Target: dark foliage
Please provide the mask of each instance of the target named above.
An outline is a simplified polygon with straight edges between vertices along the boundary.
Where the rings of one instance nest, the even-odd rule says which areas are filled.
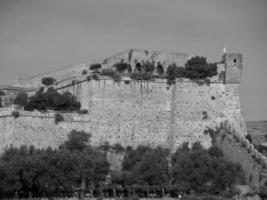
[[[172,157],[172,173],[174,184],[183,184],[185,188],[188,192],[191,188],[192,189],[197,192],[219,193],[225,190],[240,181],[243,181],[244,175],[239,165],[235,164],[224,159],[220,150],[214,147],[209,149],[210,150],[205,150],[199,143],[195,143],[190,150],[187,143],[178,149]]]
[[[74,96],[69,92],[66,92],[62,94],[58,93],[53,87],[49,87],[45,93],[42,87],[36,94],[30,97],[27,101],[28,102],[24,107],[25,110],[27,110],[31,111],[35,109],[38,110],[45,110],[50,109],[50,110],[71,111],[75,111],[80,110],[80,103],[76,101]]]
[[[174,83],[175,79],[178,78],[185,77],[185,75],[186,73],[184,68],[183,67],[179,67],[175,64],[170,64],[172,65],[169,65],[166,71],[166,77],[168,81],[168,83],[169,85],[173,83]]]
[[[110,147],[117,153],[121,153],[125,151],[125,149],[121,144],[117,143],[114,145]]]
[[[163,65],[159,62],[158,61],[156,69],[157,71],[158,76],[159,75],[163,75],[164,74],[164,70]]]
[[[89,68],[91,70],[97,71],[98,70],[103,67],[102,66],[102,65],[98,63],[94,63],[96,64],[91,64]]]
[[[87,70],[82,70],[82,75],[86,75],[87,74]]]
[[[77,113],[80,114],[88,114],[88,110],[86,109],[82,109],[84,110],[78,110]]]
[[[56,113],[54,116],[54,120],[56,125],[57,124],[62,121],[64,121],[64,117],[59,113]]]
[[[20,106],[25,107],[28,103],[28,97],[27,93],[20,92],[16,97],[13,103]]]
[[[116,63],[112,66],[120,73],[125,72],[127,70],[129,72],[133,71],[132,70],[131,65],[129,63],[119,62],[120,63]]]
[[[4,96],[5,94],[5,92],[1,90],[0,91],[0,96]]]
[[[92,80],[99,81],[100,80],[97,74],[92,74],[94,75],[91,75]]]
[[[52,85],[56,82],[55,81],[57,80],[51,77],[45,77],[44,78],[43,77],[41,81],[43,82],[41,83],[47,86]]]
[[[127,151],[124,159],[122,165],[124,180],[125,184],[133,184],[156,185],[165,185],[169,182],[168,165],[167,157],[169,153],[168,150],[160,148],[153,149],[148,147],[140,146],[136,149]]]
[[[59,147],[62,148],[72,151],[78,150],[79,151],[83,151],[90,143],[91,134],[89,133],[83,132],[85,131],[79,131],[73,130],[69,133],[68,138],[68,140],[62,145]]]
[[[135,69],[139,72],[143,71],[142,70],[142,66],[141,63],[137,62],[135,66]]]
[[[18,118],[20,115],[19,111],[15,110],[11,112],[13,113],[11,114],[15,117],[13,118]]]
[[[155,68],[154,63],[147,61],[148,62],[144,62],[142,66],[144,72],[147,73],[153,73],[153,72]]]
[[[207,63],[206,58],[197,56],[195,57],[190,58],[185,65],[186,77],[192,79],[203,79],[217,75],[217,64]]]
[[[104,154],[95,148],[91,147],[88,143],[88,141],[81,141],[89,139],[87,138],[73,137],[73,132],[63,146],[67,148],[63,148],[52,150],[51,148],[43,149],[37,149],[32,146],[29,147],[25,146],[18,148],[7,148],[0,158],[0,198],[6,197],[13,198],[16,191],[20,198],[21,197],[28,198],[30,193],[35,197],[45,197],[56,196],[61,193],[68,191],[73,195],[73,189],[80,187],[83,182],[88,190],[93,190],[99,184],[104,181],[109,169],[109,165]]]
[[[250,134],[248,134],[245,136],[247,140],[251,143],[252,143],[252,138]]]

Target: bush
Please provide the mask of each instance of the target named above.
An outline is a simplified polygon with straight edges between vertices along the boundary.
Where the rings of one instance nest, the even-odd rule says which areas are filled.
[[[27,93],[19,92],[21,93],[18,93],[13,103],[20,106],[25,107],[28,103],[28,97]]]
[[[218,74],[217,71],[217,64],[207,63],[206,58],[197,56],[195,57],[190,58],[185,65],[186,77],[190,79],[204,79]]]
[[[57,124],[62,121],[64,121],[64,117],[59,113],[56,113],[54,116],[55,124]]]
[[[91,81],[91,77],[89,76],[87,76],[86,79],[89,83]]]
[[[77,111],[78,114],[88,114],[88,110],[86,109],[81,110]]]
[[[116,144],[112,146],[112,148],[116,153],[120,153],[124,152],[125,148],[121,145],[118,143],[116,143]]]
[[[124,80],[124,82],[127,86],[128,85],[130,84],[130,80]]]
[[[91,64],[89,68],[91,70],[97,71],[98,70],[103,67],[102,66],[102,65],[98,63],[93,63],[95,64]]]
[[[97,74],[93,74],[91,77],[93,80],[98,81],[100,80]]]
[[[47,85],[45,86],[53,85],[56,81],[57,80],[51,77],[45,77],[43,78],[42,79],[42,84]]]
[[[169,65],[166,71],[166,77],[168,82],[166,82],[170,85],[174,83],[175,83],[175,79],[178,78],[185,77],[185,69],[183,67],[179,67],[175,64],[170,64],[172,65]]]
[[[0,91],[0,96],[4,96],[5,94],[5,92],[1,90]]]
[[[82,75],[86,75],[87,74],[87,70],[83,70],[82,73]]]
[[[19,117],[20,115],[19,111],[15,110],[13,112],[12,110],[12,115],[13,115],[15,119]]]
[[[121,73],[127,70],[129,72],[130,72],[132,71],[131,67],[132,66],[128,63],[118,62],[120,63],[116,63],[112,66],[120,73]]]
[[[157,64],[156,71],[157,69],[157,74],[161,76],[162,75],[164,74],[164,69],[161,63],[159,61]]]
[[[142,65],[142,67],[144,72],[147,73],[153,73],[153,72],[155,68],[154,63],[148,61],[146,62]]]
[[[153,79],[153,75],[149,73],[138,72],[134,72],[130,74],[130,78],[136,80],[151,80]]]

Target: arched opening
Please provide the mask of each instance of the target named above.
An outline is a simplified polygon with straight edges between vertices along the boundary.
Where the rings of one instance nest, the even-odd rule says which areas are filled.
[[[141,72],[142,68],[142,66],[140,62],[137,62],[135,66],[135,69],[140,72]]]

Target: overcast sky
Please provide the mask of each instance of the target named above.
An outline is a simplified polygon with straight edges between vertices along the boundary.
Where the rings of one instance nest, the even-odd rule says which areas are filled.
[[[195,55],[206,56],[209,61],[217,61],[221,59],[223,45],[227,48],[228,52],[237,52],[243,54],[243,64],[244,68],[241,87],[241,102],[246,120],[254,120],[267,119],[267,68],[266,64],[267,56],[267,0],[0,0],[0,84],[4,83],[19,77],[25,77],[44,72],[71,64],[79,63],[88,58],[103,58],[131,48],[145,48],[143,49],[183,52]]]

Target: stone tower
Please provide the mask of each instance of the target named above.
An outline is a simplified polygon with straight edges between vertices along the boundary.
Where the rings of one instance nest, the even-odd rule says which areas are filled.
[[[224,55],[223,60],[225,64],[226,73],[225,82],[228,83],[240,83],[241,81],[242,65],[242,56],[241,54],[233,53],[228,53]]]

